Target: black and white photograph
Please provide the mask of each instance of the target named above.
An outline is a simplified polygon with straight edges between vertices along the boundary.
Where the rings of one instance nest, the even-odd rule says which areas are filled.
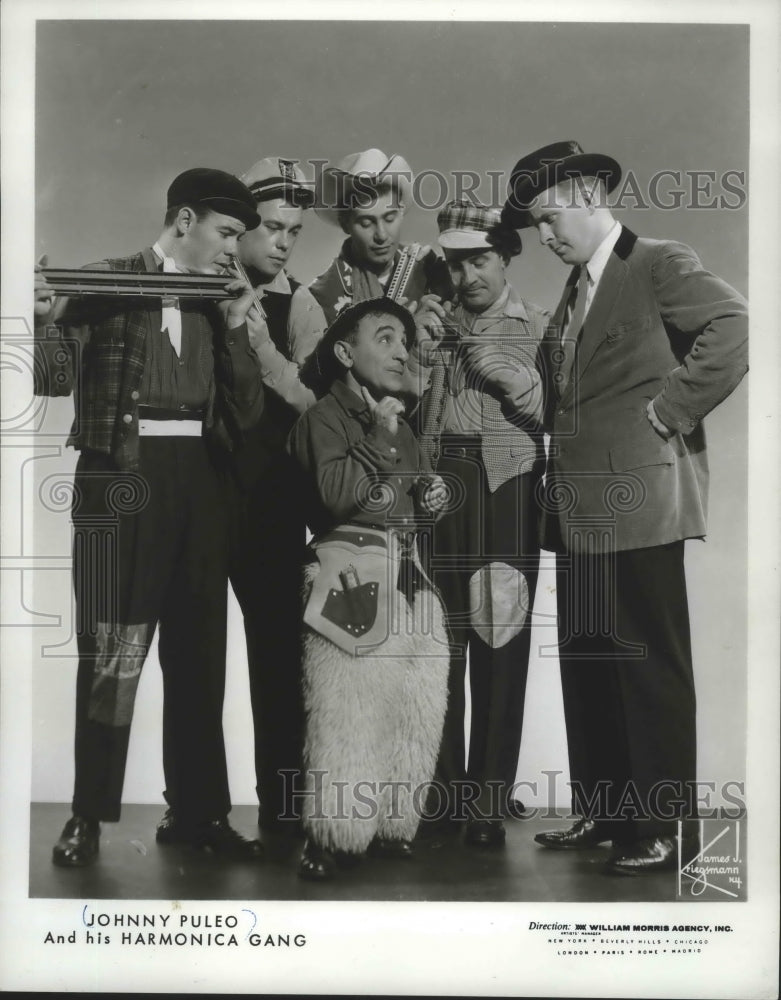
[[[402,5],[374,12],[351,3],[281,9],[268,3],[9,3],[3,6],[2,438],[0,988],[27,991],[585,996],[777,997],[779,872],[778,295],[778,12],[773,4],[564,4]]]

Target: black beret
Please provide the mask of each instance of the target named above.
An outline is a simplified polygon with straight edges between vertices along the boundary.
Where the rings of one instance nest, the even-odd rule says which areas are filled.
[[[243,223],[248,230],[256,229],[260,222],[255,201],[248,187],[233,175],[220,170],[208,168],[192,168],[178,175],[167,189],[167,208],[183,205],[200,205],[217,213],[234,217]]]

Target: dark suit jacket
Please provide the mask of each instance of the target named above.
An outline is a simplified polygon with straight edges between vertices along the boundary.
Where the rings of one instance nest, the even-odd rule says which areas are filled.
[[[147,332],[161,327],[161,299],[97,296],[67,301],[54,324],[36,331],[34,391],[38,395],[62,396],[75,393],[75,420],[68,443],[79,449],[89,449],[112,455],[118,468],[131,469],[138,465],[138,399],[145,361]],[[205,305],[214,333],[214,372],[204,424],[205,434],[224,449],[232,450],[244,432],[258,421],[263,408],[263,391],[259,362],[249,343],[246,324],[226,332],[221,315],[212,302]],[[89,266],[93,269],[140,271],[158,271],[158,262],[150,248],[130,257],[106,260]]]
[[[561,379],[562,348],[560,331],[579,268],[574,269],[545,338],[543,351],[547,388],[547,427],[551,434],[542,529],[542,544],[553,551],[606,552],[655,546],[706,534],[708,472],[702,418],[735,388],[747,370],[747,305],[741,294],[703,268],[695,252],[683,244],[639,238],[624,227],[605,268],[581,332],[569,380]],[[659,418],[676,433],[667,441],[657,433],[647,419],[646,408],[652,399]]]

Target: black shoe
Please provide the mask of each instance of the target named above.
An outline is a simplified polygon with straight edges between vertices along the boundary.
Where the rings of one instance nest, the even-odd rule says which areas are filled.
[[[85,867],[90,865],[96,860],[99,850],[100,825],[98,821],[75,815],[65,824],[59,839],[53,848],[52,860],[55,865],[62,867]]]
[[[308,838],[305,843],[299,864],[298,873],[300,878],[311,881],[327,881],[334,877],[336,870],[336,859],[334,853],[315,844]]]
[[[168,808],[156,831],[156,839],[158,843],[169,845],[174,844],[188,845],[209,854],[229,860],[240,861],[258,861],[263,859],[263,845],[257,840],[248,840],[231,827],[226,819],[218,819],[195,824],[185,824],[178,821],[172,810]]]
[[[678,865],[678,837],[673,836],[666,837],[642,838],[631,844],[615,847],[605,866],[606,873],[633,876],[671,870],[675,870]],[[699,837],[695,834],[681,838],[681,866],[688,864],[699,853]]]
[[[611,835],[606,834],[594,821],[580,817],[573,826],[565,830],[547,831],[536,834],[534,838],[535,842],[547,848],[558,850],[575,850],[593,847],[612,839]]]
[[[465,835],[465,843],[471,846],[483,848],[492,848],[504,845],[506,837],[505,829],[501,820],[475,820],[468,822]]]
[[[392,859],[409,859],[413,857],[414,853],[414,848],[411,841],[403,839],[395,839],[375,837],[369,846],[367,854],[373,857]]]

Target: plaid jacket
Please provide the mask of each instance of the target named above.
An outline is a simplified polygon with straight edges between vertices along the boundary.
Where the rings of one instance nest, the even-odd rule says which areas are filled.
[[[67,300],[53,325],[36,330],[34,382],[35,395],[62,396],[74,393],[75,420],[67,443],[79,450],[88,449],[112,455],[119,469],[132,469],[138,466],[138,399],[145,361],[147,332],[161,327],[161,299],[106,297]],[[219,310],[210,302],[206,307],[214,332],[214,372],[204,424],[205,435],[225,450],[232,451],[245,432],[259,421],[264,401],[259,362],[249,343],[246,324],[226,332]],[[158,261],[150,248],[130,257],[110,259],[89,266],[93,269],[143,271],[158,271]]]

